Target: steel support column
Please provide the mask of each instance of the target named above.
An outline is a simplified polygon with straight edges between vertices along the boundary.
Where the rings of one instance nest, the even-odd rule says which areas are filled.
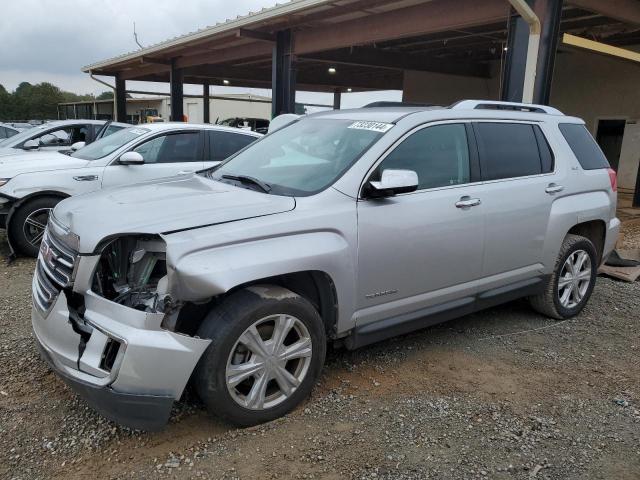
[[[175,62],[172,62],[170,73],[170,93],[171,109],[170,120],[180,122],[184,121],[183,90],[183,70],[175,66]]]
[[[525,20],[512,9],[508,25],[508,31],[506,59],[502,74],[501,99],[502,101],[522,102],[529,36],[529,26]],[[527,0],[527,3],[531,6],[534,0]]]
[[[340,89],[336,89],[334,90],[333,99],[333,109],[335,110],[339,110],[341,106],[341,91]]]
[[[273,48],[272,59],[272,117],[285,113],[295,113],[296,70],[294,65],[293,42],[293,35],[290,29],[281,31],[277,31],[276,42]]]
[[[541,31],[533,98],[534,103],[545,104],[549,103],[557,45],[559,36],[559,30],[562,11],[562,0],[527,0],[527,2],[534,10],[541,22]],[[501,100],[518,102],[522,101],[529,35],[529,25],[512,9],[508,27],[507,51],[505,64],[502,74]]]
[[[534,88],[534,103],[549,105],[557,47],[559,39],[563,0],[537,0],[535,9],[541,21],[541,31],[535,83]]]
[[[115,110],[113,118],[119,122],[126,122],[127,118],[126,109],[126,81],[117,76],[116,75],[115,82],[115,97],[114,102]]]
[[[210,123],[210,84],[206,81],[203,85],[203,123]]]

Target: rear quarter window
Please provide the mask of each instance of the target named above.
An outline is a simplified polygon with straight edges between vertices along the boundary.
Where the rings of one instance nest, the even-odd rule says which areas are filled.
[[[609,168],[610,166],[605,156],[598,145],[584,125],[580,124],[559,124],[559,128],[563,136],[583,169],[589,170],[605,168]]]

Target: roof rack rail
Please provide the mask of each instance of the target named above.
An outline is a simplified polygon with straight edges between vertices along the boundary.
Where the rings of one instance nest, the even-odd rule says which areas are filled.
[[[368,108],[391,107],[435,107],[440,105],[425,103],[419,103],[396,101],[376,101],[365,105],[361,108]]]
[[[544,105],[511,102],[484,100],[462,100],[450,106],[451,109],[484,109],[501,110],[520,111],[536,113],[541,113],[553,115],[564,115],[562,112],[555,108]]]

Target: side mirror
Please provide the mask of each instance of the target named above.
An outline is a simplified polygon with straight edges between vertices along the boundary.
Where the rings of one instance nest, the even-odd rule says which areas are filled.
[[[141,165],[145,163],[143,156],[137,152],[132,151],[124,153],[120,158],[118,162],[122,165]]]
[[[71,145],[71,150],[76,151],[82,148],[86,145],[86,142],[82,141],[80,141]]]
[[[32,140],[29,140],[24,143],[22,148],[25,150],[34,150],[39,148],[40,144],[38,140]]]
[[[413,192],[418,188],[419,181],[417,173],[411,170],[384,169],[382,173],[380,181],[369,181],[367,185],[366,196],[374,198],[393,196],[397,194]]]

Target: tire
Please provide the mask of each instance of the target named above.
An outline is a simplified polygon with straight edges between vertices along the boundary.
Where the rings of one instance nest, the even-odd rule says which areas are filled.
[[[548,280],[543,293],[529,298],[531,305],[536,311],[554,319],[561,320],[573,317],[580,313],[588,301],[595,285],[598,265],[597,261],[599,257],[595,247],[589,239],[578,235],[568,234],[562,245],[552,274]],[[578,276],[585,280],[579,280],[577,284],[567,280],[571,274],[567,263],[569,258],[571,263],[578,262],[583,258],[588,265],[581,264],[583,269]],[[568,289],[572,291],[566,296]]]
[[[326,352],[326,339],[323,321],[314,307],[305,299],[287,289],[272,285],[250,286],[233,294],[226,298],[208,314],[197,332],[200,337],[212,340],[196,367],[193,378],[196,391],[210,413],[215,414],[232,423],[243,427],[255,425],[276,419],[286,414],[308,397],[322,369]],[[279,355],[274,355],[271,350],[274,344],[280,344]],[[277,341],[278,333],[288,332],[281,342]],[[284,357],[285,349],[290,353],[290,357]],[[306,347],[309,343],[311,348],[310,355]],[[260,341],[256,340],[255,334],[259,335]],[[249,370],[256,372],[248,375]]]
[[[48,196],[42,196],[30,200],[19,206],[12,216],[7,232],[11,239],[12,244],[19,253],[32,257],[37,257],[39,250],[39,244],[50,212],[62,199],[58,197]],[[36,227],[35,223],[41,225]]]

